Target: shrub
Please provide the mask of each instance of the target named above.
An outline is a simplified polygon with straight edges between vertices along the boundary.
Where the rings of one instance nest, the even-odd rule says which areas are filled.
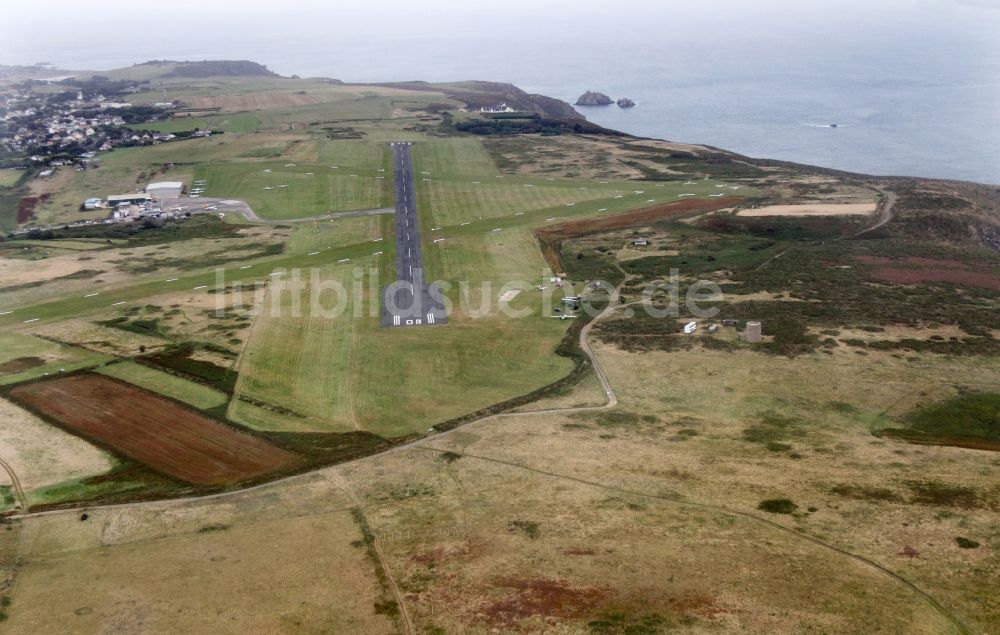
[[[537,539],[540,535],[540,530],[539,523],[533,521],[519,520],[514,520],[509,523],[509,529],[512,531],[521,531],[532,540]]]
[[[760,502],[757,507],[758,509],[769,513],[780,514],[793,514],[799,507],[792,501],[788,499],[768,499]]]
[[[958,546],[963,549],[975,549],[979,547],[980,543],[974,540],[969,539],[964,537],[956,537],[955,539]]]

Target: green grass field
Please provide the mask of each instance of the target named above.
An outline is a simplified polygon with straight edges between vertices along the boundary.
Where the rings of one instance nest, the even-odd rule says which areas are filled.
[[[164,121],[136,124],[130,127],[137,130],[148,130],[166,133],[175,133],[181,131],[189,131],[197,129],[205,130],[222,131],[229,133],[243,133],[256,131],[261,126],[261,120],[253,113],[230,113],[232,114],[216,115],[205,117],[179,117]]]
[[[188,404],[200,409],[209,409],[221,406],[227,402],[228,398],[226,394],[195,382],[133,362],[120,362],[102,366],[97,372],[119,379]]]
[[[307,277],[304,294],[280,290],[280,282],[272,282],[260,313],[252,329],[250,339],[239,364],[240,377],[230,413],[234,420],[261,429],[279,429],[301,431],[345,431],[360,429],[354,418],[351,405],[352,391],[351,380],[356,364],[356,331],[362,320],[351,317],[357,304],[351,293],[352,274],[356,266],[373,266],[379,257],[371,256],[351,264],[325,266],[317,270],[327,284],[335,280],[346,293],[322,292],[323,285],[313,286]],[[278,417],[260,417],[258,407],[248,407],[242,396],[265,402],[291,412],[276,412]],[[329,309],[343,301],[347,314],[339,317],[322,317],[311,309],[314,300]],[[295,302],[302,302],[304,306],[295,311]]]
[[[207,180],[205,196],[238,199],[247,202],[261,218],[286,219],[302,218],[332,212],[377,208],[383,206],[389,196],[391,177],[378,179],[376,170],[334,169],[327,165],[295,164],[293,168],[282,162],[220,162],[200,165],[195,171],[194,178]]]
[[[454,178],[465,176],[495,176],[497,169],[479,140],[474,138],[455,138],[453,139],[431,139],[415,144],[411,150],[416,170],[429,172],[431,177]]]
[[[12,187],[17,184],[17,183],[24,174],[24,170],[6,169],[0,169],[0,187]]]
[[[0,385],[25,381],[46,375],[92,367],[102,364],[111,359],[106,356],[80,348],[65,346],[26,334],[10,332],[0,332],[0,364],[26,358],[39,358],[40,364],[20,371],[0,373]]]
[[[392,215],[344,218],[303,223],[295,226],[287,244],[287,251],[291,253],[306,253],[333,247],[342,247],[372,241],[381,237],[386,223],[392,223]]]

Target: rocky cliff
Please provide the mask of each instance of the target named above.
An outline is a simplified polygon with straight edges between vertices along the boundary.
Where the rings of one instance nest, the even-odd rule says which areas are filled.
[[[575,105],[586,106],[598,106],[609,105],[615,102],[610,97],[602,93],[591,91],[587,91],[579,97],[575,103]]]

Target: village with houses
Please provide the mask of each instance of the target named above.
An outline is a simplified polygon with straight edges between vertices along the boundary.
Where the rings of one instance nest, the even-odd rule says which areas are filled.
[[[138,83],[69,79],[59,80],[28,80],[9,86],[0,96],[0,167],[25,169],[32,167],[43,167],[40,177],[50,176],[44,170],[70,165],[83,169],[101,164],[96,154],[120,147],[152,145],[176,139],[178,135],[140,129],[137,124],[168,119],[177,105],[171,101],[137,104],[127,101],[128,94],[139,90]],[[186,136],[207,135],[209,131],[198,131]]]

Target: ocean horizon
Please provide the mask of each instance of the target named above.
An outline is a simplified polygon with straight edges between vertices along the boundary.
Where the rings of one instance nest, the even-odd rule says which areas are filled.
[[[155,59],[251,59],[285,75],[332,77],[350,82],[491,80],[505,82],[572,103],[586,89],[635,100],[636,108],[577,107],[582,114],[599,125],[640,136],[706,144],[758,158],[778,159],[868,174],[933,177],[1000,183],[1000,52],[1000,11],[986,3],[933,0],[914,3],[915,10],[899,11],[900,2],[877,8],[847,5],[798,13],[785,8],[789,17],[776,26],[741,2],[734,5],[732,21],[712,25],[698,10],[646,5],[634,18],[606,9],[608,17],[563,15],[556,25],[543,20],[524,22],[508,16],[492,17],[488,30],[466,16],[449,15],[386,23],[362,17],[301,24],[302,37],[289,43],[279,30],[249,18],[231,26],[223,24],[211,35],[177,32],[170,38],[108,39],[99,47],[85,47],[50,36],[19,45],[35,28],[52,30],[59,24],[25,24],[0,47],[0,64],[47,62],[73,70],[103,70]]]

